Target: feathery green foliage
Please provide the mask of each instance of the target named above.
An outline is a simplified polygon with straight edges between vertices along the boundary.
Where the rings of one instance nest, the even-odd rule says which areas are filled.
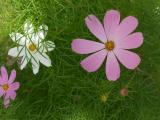
[[[10,70],[16,67],[17,73],[17,80],[21,83],[21,87],[18,91],[16,99],[8,109],[4,109],[2,105],[0,112],[0,120],[160,120],[160,78],[159,80],[160,66],[160,0],[0,0],[0,66],[5,65]],[[85,25],[84,18],[90,14],[94,14],[101,19],[102,21],[106,11],[112,9],[120,10],[122,18],[131,15],[136,16],[140,22],[137,31],[143,32],[144,38],[144,43],[142,47],[135,50],[141,57],[142,60],[140,65],[135,71],[130,71],[121,66],[121,76],[119,80],[115,82],[109,82],[106,78],[104,70],[104,65],[101,69],[94,73],[88,73],[81,68],[79,64],[80,61],[87,56],[74,54],[71,49],[71,43],[74,38],[82,38],[91,39],[97,41],[97,40],[89,31]],[[33,75],[30,65],[21,72],[16,64],[12,68],[6,64],[7,54],[9,48],[15,46],[9,37],[9,33],[16,31],[23,32],[23,24],[27,19],[31,20],[37,27],[43,23],[49,26],[48,34],[46,39],[49,40],[54,41],[56,45],[56,49],[49,54],[52,60],[53,67],[47,68],[41,65],[39,74]],[[119,93],[121,89],[127,87],[129,92],[127,97],[122,97]],[[107,100],[104,104],[100,99],[102,95],[106,95]]]

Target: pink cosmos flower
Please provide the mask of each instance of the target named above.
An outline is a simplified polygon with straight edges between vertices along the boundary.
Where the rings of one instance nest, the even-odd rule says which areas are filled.
[[[136,28],[138,25],[138,21],[135,17],[131,16],[126,17],[121,23],[120,20],[120,13],[115,10],[111,10],[106,12],[106,14],[104,18],[104,24],[103,26],[97,18],[97,17],[93,15],[89,15],[85,20],[87,26],[91,33],[97,37],[100,41],[99,43],[97,42],[92,41],[83,39],[75,39],[72,43],[72,50],[79,54],[91,54],[90,56],[81,61],[81,65],[86,71],[90,72],[94,72],[98,70],[103,63],[106,58],[106,68],[105,66],[106,74],[108,80],[113,80],[113,81],[117,80],[120,76],[120,69],[119,62],[129,69],[135,69],[140,63],[140,57],[136,54],[127,50],[137,48],[141,46],[143,42],[143,36],[141,32],[137,32],[133,33],[133,32]]]
[[[10,100],[15,100],[16,96],[16,90],[19,89],[20,84],[18,83],[20,82],[14,82],[13,84],[14,79],[15,81],[16,75],[16,71],[14,70],[12,70],[11,74],[9,77],[7,71],[5,67],[1,67],[1,71],[0,82],[0,97],[3,96],[4,98],[4,106],[7,107],[8,107],[8,106],[10,102]]]

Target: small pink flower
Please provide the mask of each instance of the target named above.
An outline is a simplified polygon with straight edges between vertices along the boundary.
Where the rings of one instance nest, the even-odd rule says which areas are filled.
[[[7,71],[5,67],[1,67],[1,71],[0,82],[0,97],[3,96],[4,98],[4,106],[7,107],[8,107],[8,106],[10,102],[10,100],[15,100],[16,96],[16,90],[19,89],[20,84],[18,83],[20,82],[14,82],[13,84],[14,79],[15,81],[16,75],[16,71],[14,70],[12,70],[11,74],[9,77]]]
[[[107,58],[106,63],[106,75],[108,79],[109,80],[113,80],[113,81],[117,80],[120,76],[120,69],[119,62],[129,69],[135,69],[140,63],[140,57],[136,54],[130,51],[127,50],[137,48],[141,46],[143,42],[143,36],[141,32],[137,32],[133,33],[133,32],[136,28],[138,25],[138,21],[135,17],[131,16],[126,17],[121,23],[120,20],[120,15],[119,11],[111,10],[107,12],[104,18],[104,24],[103,26],[97,18],[97,17],[93,15],[89,15],[85,20],[87,26],[91,33],[97,37],[101,42],[100,43],[88,40],[82,39],[75,39],[72,43],[72,50],[79,54],[92,54],[81,62],[81,66],[87,71],[90,72],[94,72],[98,70],[103,63],[106,58]]]

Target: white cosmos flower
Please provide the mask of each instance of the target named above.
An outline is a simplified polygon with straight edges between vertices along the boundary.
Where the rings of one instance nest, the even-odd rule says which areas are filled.
[[[11,33],[10,36],[12,40],[18,44],[18,46],[10,49],[8,53],[8,55],[15,57],[21,57],[22,59],[22,61],[20,67],[21,70],[25,68],[27,64],[27,63],[31,61],[32,66],[34,75],[35,74],[37,74],[39,70],[40,62],[46,66],[48,67],[52,66],[51,64],[51,60],[47,54],[46,53],[46,52],[54,50],[55,46],[55,44],[51,41],[44,41],[45,38],[47,34],[48,30],[48,26],[44,25],[42,25],[38,28],[37,32],[34,31],[34,27],[29,21],[24,24],[24,35],[23,35],[19,33]]]

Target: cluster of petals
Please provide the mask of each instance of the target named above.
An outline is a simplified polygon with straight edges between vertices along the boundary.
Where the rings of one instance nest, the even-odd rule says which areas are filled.
[[[85,22],[87,26],[90,31],[96,38],[100,40],[100,42],[93,41],[84,39],[77,39],[73,40],[72,45],[72,50],[79,54],[89,54],[89,56],[80,62],[83,69],[89,72],[94,72],[98,70],[105,61],[105,72],[108,80],[113,81],[118,80],[120,76],[120,67],[119,62],[123,65],[128,69],[134,70],[139,64],[141,60],[139,56],[135,53],[129,50],[137,48],[141,46],[143,42],[143,34],[140,32],[134,32],[138,25],[138,19],[132,16],[125,17],[121,22],[120,15],[119,11],[114,10],[110,10],[106,12],[106,13],[102,24],[95,15],[90,15],[86,17]],[[27,21],[24,25],[24,34],[14,32],[10,34],[12,41],[16,43],[17,46],[9,50],[8,55],[14,57],[22,58],[21,60],[20,69],[23,70],[30,61],[32,65],[33,73],[36,74],[39,72],[40,63],[48,67],[52,66],[51,65],[51,60],[47,54],[48,51],[54,50],[55,44],[51,41],[46,41],[44,40],[47,34],[48,26],[44,25],[40,26],[36,32],[31,22]],[[4,106],[7,108],[12,100],[15,100],[16,96],[16,92],[20,86],[19,82],[14,82],[16,75],[16,71],[12,70],[9,77],[8,73],[6,69],[3,65],[0,70],[1,71],[0,78],[0,97],[3,97],[4,101]]]
[[[47,67],[53,66],[51,64],[51,60],[47,54],[45,54],[49,51],[50,51],[54,50],[55,46],[55,44],[51,41],[44,41],[45,38],[47,34],[48,30],[48,26],[44,25],[41,25],[38,29],[38,31],[35,31],[35,30],[32,23],[29,21],[27,21],[24,25],[24,35],[23,35],[20,33],[18,33],[14,32],[10,34],[12,41],[18,44],[18,46],[10,49],[8,53],[9,56],[22,58],[20,68],[22,70],[26,67],[27,63],[31,61],[33,72],[35,74],[37,74],[39,71],[40,63],[41,63]]]
[[[20,86],[19,82],[14,82],[14,81],[16,77],[16,71],[14,70],[13,69],[10,76],[9,76],[5,67],[2,66],[1,68],[0,83],[0,97],[3,97],[4,101],[4,106],[7,108],[9,105],[11,100],[15,100],[16,96],[16,90],[18,90]]]
[[[104,62],[105,60],[105,72],[108,79],[113,81],[117,80],[120,76],[120,67],[119,63],[123,64],[127,69],[131,69],[132,70],[136,68],[140,63],[141,60],[140,57],[135,53],[128,50],[133,49],[140,47],[142,45],[143,41],[143,34],[140,32],[134,32],[138,25],[138,21],[135,17],[131,16],[129,16],[120,21],[120,15],[119,11],[114,10],[110,10],[106,12],[104,19],[103,24],[99,21],[97,17],[93,15],[88,15],[90,16],[86,17],[85,22],[88,28],[93,35],[100,40],[100,42],[90,41],[92,40],[81,39],[77,39],[73,40],[72,45],[72,47],[73,51],[79,54],[90,54],[88,57],[81,61],[81,65],[85,70],[89,72],[93,72],[97,71]]]

